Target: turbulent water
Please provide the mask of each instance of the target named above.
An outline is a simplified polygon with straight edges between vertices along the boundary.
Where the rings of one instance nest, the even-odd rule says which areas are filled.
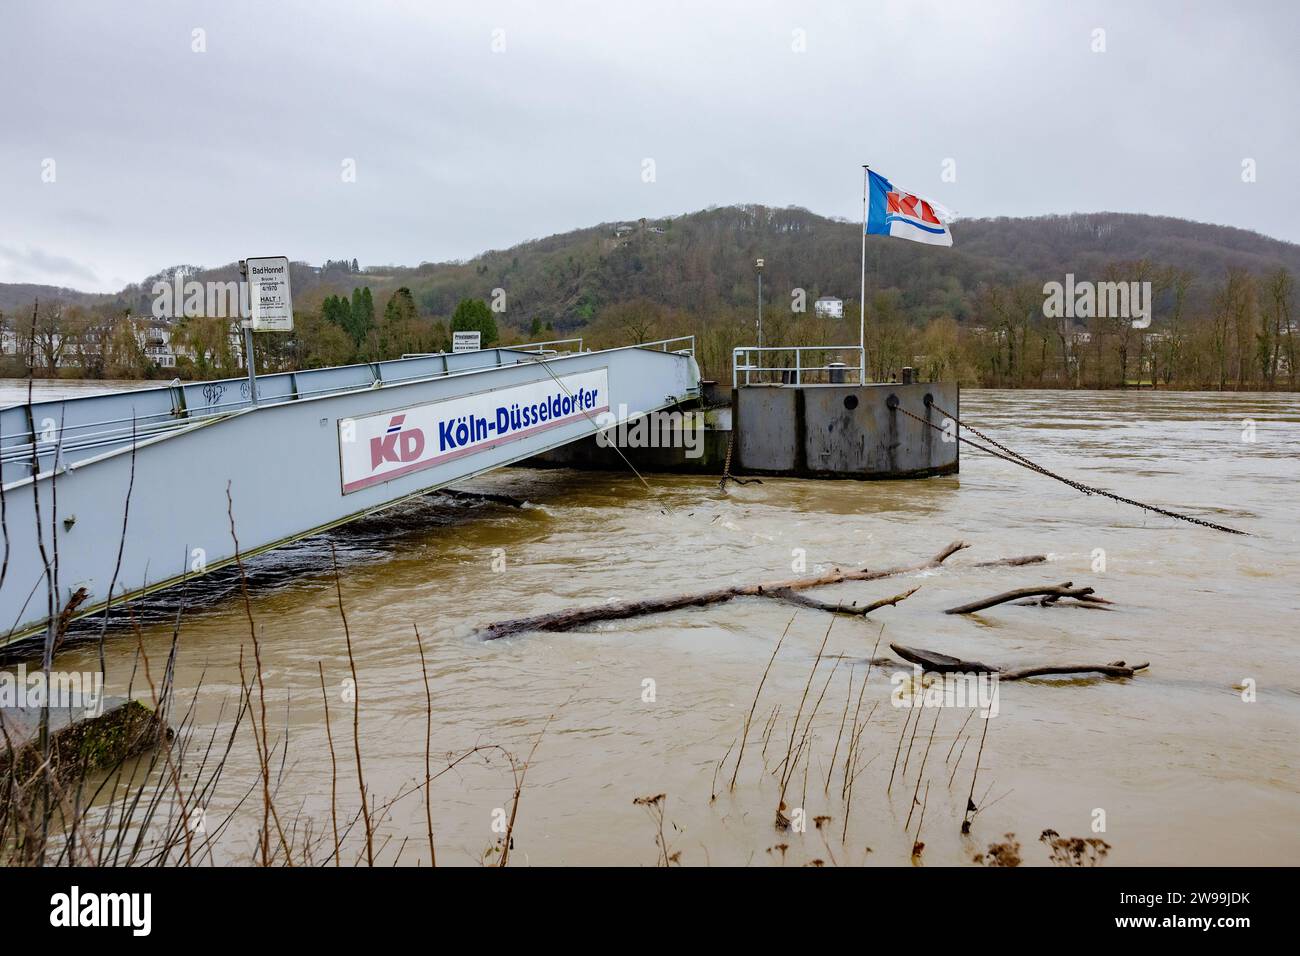
[[[432,771],[469,747],[498,745],[528,763],[513,831],[512,864],[652,864],[661,856],[655,812],[633,799],[661,794],[667,852],[684,864],[963,864],[1012,833],[1026,864],[1049,862],[1041,831],[1106,840],[1106,864],[1290,864],[1300,850],[1297,743],[1300,726],[1300,654],[1297,650],[1300,400],[1269,394],[965,391],[962,416],[1013,448],[1085,482],[1248,531],[1249,537],[1228,536],[1082,493],[964,447],[959,477],[896,482],[768,480],[719,493],[716,480],[649,476],[647,490],[632,475],[507,469],[463,487],[524,497],[527,508],[431,498],[260,558],[250,566],[250,603],[260,642],[281,814],[311,818],[314,837],[330,830],[331,766],[318,667],[323,665],[337,765],[340,827],[358,812],[348,655],[329,554],[337,548],[342,596],[356,663],[360,749],[372,806],[394,800],[377,821],[379,859],[429,862],[422,784],[425,776],[426,691],[413,627],[422,633],[432,702]],[[481,642],[473,630],[486,622],[563,608],[814,574],[827,565],[883,567],[920,562],[957,538],[972,545],[936,570],[810,592],[827,601],[866,602],[920,585],[913,597],[859,620],[750,597],[566,633]],[[900,736],[909,711],[891,706],[891,665],[874,667],[862,699],[852,804],[844,799],[844,762],[866,659],[894,641],[993,664],[1151,662],[1135,679],[1038,679],[1000,685],[998,714],[987,723],[963,708],[928,709]],[[196,724],[206,732],[227,721],[238,696],[240,647],[250,654],[249,625],[236,580],[227,574],[185,594],[177,677],[183,701],[197,693]],[[498,841],[516,789],[508,758],[489,748],[440,775],[430,788],[438,864],[474,864]],[[1068,580],[1117,603],[1110,610],[1003,606],[972,616],[945,616],[942,609],[1013,587]],[[258,779],[251,735],[238,742],[207,814],[218,820]],[[143,616],[142,644],[156,673],[167,652],[180,593],[167,592]],[[122,624],[107,639],[109,693],[125,691],[137,654],[137,638]],[[246,805],[220,843],[225,861],[252,860],[261,803]],[[743,725],[775,645],[789,631],[759,696],[734,791],[729,786]],[[783,774],[795,714],[817,714],[794,773]],[[975,562],[1038,552],[1051,556],[1047,565],[976,569]],[[60,656],[61,669],[93,668],[98,651],[84,644]],[[783,775],[792,830],[774,827]],[[960,831],[979,751],[971,833]],[[346,837],[346,862],[364,851],[355,829]],[[827,649],[804,697],[822,639]]]

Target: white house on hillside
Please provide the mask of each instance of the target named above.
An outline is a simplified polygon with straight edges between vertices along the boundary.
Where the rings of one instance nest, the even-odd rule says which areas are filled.
[[[815,301],[814,306],[815,315],[819,317],[826,317],[839,319],[843,318],[843,303],[842,299],[828,296],[822,296]]]

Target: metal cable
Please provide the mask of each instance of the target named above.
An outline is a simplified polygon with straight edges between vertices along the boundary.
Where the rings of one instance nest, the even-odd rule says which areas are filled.
[[[652,491],[651,487],[645,479],[614,441],[611,445],[647,491]],[[568,397],[573,398],[572,394],[562,381],[549,366],[546,359],[540,357],[531,361],[542,366]],[[585,416],[598,432],[605,431],[609,426],[603,427],[584,409],[580,409]]]
[[[957,434],[957,439],[975,449],[1029,469],[1065,484],[1087,495],[1095,494],[1171,518],[1184,521],[1226,533],[1249,536],[1247,532],[1225,526],[1192,516],[1179,513],[1121,496],[1097,487],[1084,484],[1054,472],[1034,462],[967,424],[929,399],[926,404],[961,427],[994,447],[987,447]],[[905,409],[899,404],[897,409],[918,422],[942,432],[942,427]]]

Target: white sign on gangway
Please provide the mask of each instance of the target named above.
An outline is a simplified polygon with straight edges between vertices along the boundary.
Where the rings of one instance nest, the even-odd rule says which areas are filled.
[[[289,263],[287,257],[265,257],[246,259],[251,313],[251,328],[255,331],[293,331],[293,318]]]
[[[481,331],[454,331],[453,336],[453,353],[477,351],[481,349]]]
[[[536,436],[555,429],[568,428],[570,439],[593,433],[610,407],[608,368],[601,368],[429,403],[407,406],[338,421],[342,493],[347,494]],[[430,475],[426,484],[435,484],[440,476]]]

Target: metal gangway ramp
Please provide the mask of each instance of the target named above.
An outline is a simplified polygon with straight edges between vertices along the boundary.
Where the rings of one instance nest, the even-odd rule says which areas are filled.
[[[505,348],[257,376],[257,405],[250,403],[248,379],[196,382],[13,406],[0,411],[0,476],[3,480],[4,566],[0,589],[0,646],[45,631],[61,616],[83,616],[126,601],[228,564],[237,556],[231,514],[241,559],[336,526],[412,497],[584,438],[605,427],[699,397],[701,387],[693,337],[602,351],[557,354]]]

